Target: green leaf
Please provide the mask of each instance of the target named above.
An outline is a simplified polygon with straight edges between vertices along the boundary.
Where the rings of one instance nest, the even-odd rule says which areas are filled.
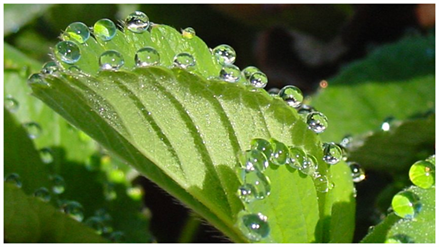
[[[422,36],[408,37],[394,44],[385,45],[371,53],[367,58],[353,63],[348,66],[336,77],[329,81],[329,86],[316,94],[312,99],[312,103],[315,108],[325,113],[329,121],[328,131],[322,134],[322,140],[340,140],[347,134],[355,135],[364,133],[370,130],[379,129],[381,124],[386,118],[391,117],[398,119],[406,119],[415,115],[433,108],[435,96],[434,51],[434,35],[429,34],[426,38]]]
[[[408,219],[401,219],[393,213],[389,214],[384,221],[374,228],[362,241],[362,243],[381,243],[385,242],[394,243],[398,242],[403,243],[435,243],[435,187],[428,189],[422,189],[416,186],[412,186],[405,190],[412,192],[418,196],[422,205],[420,212],[412,220]]]
[[[103,243],[108,242],[92,230],[66,215],[60,212],[48,203],[43,202],[37,198],[28,196],[20,189],[12,184],[6,183],[4,185],[5,212],[4,227],[5,241],[12,243],[33,243],[37,242],[44,243]]]
[[[53,5],[47,4],[4,4],[4,34],[5,36],[9,34],[17,32],[23,26],[33,19],[38,17],[38,16],[43,14],[46,10]]]
[[[90,38],[85,46],[77,43],[82,57],[75,64],[82,72],[69,71],[70,65],[58,61],[62,71],[43,75],[43,81],[31,84],[33,93],[74,125],[83,130],[106,148],[200,214],[234,241],[248,242],[236,226],[238,213],[244,208],[236,194],[239,184],[235,170],[239,166],[237,156],[238,152],[249,149],[251,140],[255,138],[274,138],[288,145],[300,147],[309,155],[316,157],[321,175],[328,175],[339,188],[328,193],[316,192],[315,181],[309,176],[303,176],[285,167],[271,167],[265,172],[272,182],[272,195],[250,207],[254,214],[260,212],[268,217],[271,230],[270,237],[261,241],[292,242],[348,241],[352,234],[352,225],[344,234],[328,233],[330,227],[349,226],[352,222],[353,191],[351,178],[346,167],[330,168],[323,161],[321,143],[317,135],[309,129],[297,112],[280,99],[272,97],[264,90],[245,87],[239,83],[234,84],[218,80],[220,66],[200,38],[187,39],[170,27],[154,24],[150,32],[136,34],[127,30],[119,31],[111,41],[103,42]],[[134,55],[137,50],[146,46],[154,47],[160,54],[161,66],[152,66],[145,68],[134,68]],[[99,55],[110,49],[118,51],[126,62],[120,71],[99,71]],[[174,55],[187,51],[196,59],[196,66],[189,71],[178,68],[165,68],[173,65]],[[344,202],[346,210],[336,209]],[[332,212],[337,212],[338,216],[331,218]],[[300,229],[300,233],[293,233],[293,229]],[[64,39],[72,39],[63,34]]]
[[[410,166],[417,160],[425,157],[434,151],[435,137],[435,115],[433,114],[425,118],[421,118],[402,121],[393,121],[388,131],[381,130],[354,137],[352,141],[348,144],[347,148],[349,152],[349,160],[353,160],[360,163],[365,169],[382,170],[393,173],[398,172],[406,172]]]

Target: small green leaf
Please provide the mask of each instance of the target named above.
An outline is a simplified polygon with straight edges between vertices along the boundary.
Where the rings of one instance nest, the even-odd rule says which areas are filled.
[[[329,86],[312,97],[312,105],[320,111],[324,112],[330,122],[328,131],[322,134],[322,140],[340,140],[347,134],[353,135],[362,134],[370,130],[377,130],[386,118],[391,117],[398,119],[405,119],[434,108],[435,95],[434,54],[434,35],[429,34],[426,37],[422,36],[408,37],[393,44],[385,45],[372,52],[367,58],[353,63],[342,70],[340,74],[329,82]]]
[[[11,184],[5,183],[4,186],[5,212],[4,227],[5,241],[12,243],[102,243],[109,242],[97,234],[91,229],[62,213],[49,204],[41,201],[37,198],[28,196],[20,189]]]

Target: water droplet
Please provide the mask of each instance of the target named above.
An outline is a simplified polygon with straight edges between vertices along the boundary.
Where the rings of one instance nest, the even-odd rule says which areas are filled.
[[[298,113],[302,115],[304,117],[305,117],[310,113],[315,112],[316,110],[315,108],[309,105],[306,105],[302,104],[298,110]]]
[[[160,54],[152,47],[146,47],[139,49],[135,55],[135,61],[137,66],[140,67],[145,67],[154,65],[158,65],[160,62]]]
[[[263,88],[267,85],[268,81],[268,79],[266,75],[264,73],[260,72],[256,72],[252,74],[248,80],[251,85],[257,88]]]
[[[302,169],[302,166],[306,158],[306,154],[302,149],[295,147],[290,146],[288,149],[289,149],[289,161],[287,162],[292,168],[299,169],[299,170]]]
[[[81,44],[86,42],[89,38],[90,37],[90,33],[89,29],[84,23],[80,22],[73,22],[75,23],[71,23],[66,29],[64,33],[72,39],[76,41]]]
[[[269,225],[267,221],[267,217],[260,213],[256,214],[249,213],[242,210],[238,215],[238,227],[241,231],[249,240],[254,241],[259,241],[264,238],[265,238],[269,235],[270,229]]]
[[[390,125],[392,124],[390,123],[394,121],[394,118],[392,117],[387,117],[383,122],[381,125],[381,129],[384,131],[389,131],[391,126]]]
[[[314,177],[314,183],[317,191],[323,193],[325,193],[329,191],[332,187],[332,185],[329,181],[326,175],[319,175]]]
[[[37,73],[33,74],[29,77],[27,82],[29,85],[30,86],[37,86],[45,88],[50,86],[44,79],[41,74],[35,74]]]
[[[47,164],[52,163],[54,159],[53,156],[52,150],[49,148],[43,148],[39,150],[39,153],[42,161]]]
[[[357,183],[362,181],[364,180],[366,176],[364,171],[358,163],[354,162],[349,162],[346,164],[348,164],[351,170],[351,174],[352,176],[353,182]]]
[[[101,234],[103,233],[104,225],[101,218],[97,216],[91,216],[93,217],[89,217],[85,222],[86,225],[95,230],[96,233],[100,235]]]
[[[116,26],[113,21],[112,21],[108,19],[102,19],[97,21],[94,25],[93,29],[95,37],[103,41],[108,41],[112,39],[116,34],[117,30]]]
[[[434,166],[435,164],[435,155],[432,155],[426,159],[425,160],[433,164]]]
[[[127,29],[135,33],[142,33],[147,30],[150,24],[148,16],[144,13],[139,11],[135,11],[129,15],[128,16],[125,20],[126,25]]]
[[[271,157],[272,149],[271,143],[268,141],[264,139],[258,138],[256,138],[252,140],[250,144],[251,145],[251,149],[261,151],[265,156],[268,160]]]
[[[256,169],[259,171],[263,172],[268,166],[269,165],[268,160],[263,152],[258,150],[252,149],[246,151],[239,155],[240,161],[243,168],[248,172],[253,171]]]
[[[278,96],[280,89],[276,88],[272,88],[268,90],[268,93],[273,96]]]
[[[48,61],[50,62],[46,62],[43,66],[43,69],[42,67],[41,73],[46,74],[52,74],[58,71],[59,69],[57,65],[54,61]]]
[[[238,196],[242,201],[246,203],[250,203],[256,199],[253,191],[254,187],[248,184],[244,184],[238,188]]]
[[[414,163],[411,167],[409,171],[409,177],[412,183],[419,187],[424,189],[428,189],[429,188],[435,184],[435,166],[431,163],[430,162],[425,160],[421,160]]]
[[[330,165],[334,165],[338,163],[341,160],[343,155],[342,150],[338,145],[332,142],[330,143],[324,143],[323,146],[323,159],[326,163]]]
[[[58,175],[54,175],[50,177],[50,178],[52,182],[52,191],[56,194],[62,194],[65,190],[65,182],[62,176]]]
[[[69,202],[65,202],[62,206],[62,211],[64,212],[74,219],[80,222],[83,220],[84,216],[83,212],[83,208],[81,204],[75,201],[67,201]]]
[[[270,195],[271,189],[271,185],[268,177],[258,170],[253,170],[255,171],[246,172],[245,175],[243,187],[244,185],[247,190],[249,190],[252,192],[252,196],[256,199],[261,200],[265,198]]]
[[[348,148],[351,143],[352,143],[353,137],[351,135],[347,135],[343,137],[340,143],[341,146],[345,148]]]
[[[227,82],[234,83],[240,80],[240,71],[238,67],[232,64],[228,65],[224,65],[221,69],[219,73],[219,78]]]
[[[306,175],[313,176],[314,176],[318,168],[318,163],[316,158],[312,155],[307,155],[305,158],[299,171]]]
[[[101,70],[116,70],[120,68],[124,65],[124,60],[122,55],[118,52],[114,50],[110,50],[101,54],[101,55],[99,59],[99,63]]]
[[[104,193],[105,199],[109,201],[114,200],[117,198],[117,194],[115,189],[115,185],[112,183],[108,182],[104,184]]]
[[[276,140],[272,138],[270,141],[273,150],[270,157],[270,162],[276,165],[282,165],[286,164],[289,158],[289,150],[287,146],[283,143]]]
[[[289,105],[295,108],[299,108],[302,105],[303,99],[304,98],[302,93],[300,89],[297,87],[290,85],[288,85],[284,87],[279,91],[279,96]]]
[[[212,52],[214,56],[217,60],[219,64],[224,65],[230,65],[234,63],[236,59],[236,53],[234,49],[230,46],[225,44],[221,44],[223,45],[219,45],[212,50]]]
[[[42,129],[38,123],[34,122],[29,122],[24,124],[23,125],[23,126],[26,130],[28,134],[28,135],[31,139],[35,139],[39,137],[41,135]]]
[[[10,95],[8,95],[5,97],[4,104],[7,110],[9,110],[11,112],[16,112],[18,110],[19,106],[19,102],[14,98]]]
[[[16,173],[12,173],[8,175],[4,178],[4,182],[12,184],[19,188],[23,187],[22,186],[22,184],[20,176]]]
[[[57,43],[55,47],[55,56],[62,61],[68,64],[71,64],[75,63],[80,60],[81,55],[79,47],[73,42],[71,41],[62,41],[58,43]]]
[[[49,202],[51,198],[51,197],[50,193],[48,189],[44,187],[41,187],[34,192],[34,196],[41,200],[41,201],[45,202]]]
[[[401,243],[415,243],[413,239],[406,235],[402,234],[398,234],[386,239],[384,243],[396,244]]]
[[[195,59],[191,54],[187,53],[180,53],[175,56],[174,57],[173,61],[175,66],[185,69],[190,69],[196,65],[196,63]]]
[[[188,27],[183,30],[182,31],[182,35],[184,38],[191,39],[196,36],[195,28],[194,30],[192,27]]]
[[[415,218],[416,216],[420,211],[422,207],[422,205],[418,196],[412,192],[408,191],[403,191],[398,193],[393,197],[392,202],[391,204],[395,214],[402,218],[411,219]]]
[[[325,115],[319,112],[312,112],[307,115],[307,122],[309,129],[313,130],[316,133],[321,133],[325,131],[325,130],[328,126],[328,120]]]
[[[253,66],[249,66],[245,68],[244,68],[241,73],[243,74],[245,79],[248,80],[250,79],[251,75],[257,72],[261,72],[257,67]]]

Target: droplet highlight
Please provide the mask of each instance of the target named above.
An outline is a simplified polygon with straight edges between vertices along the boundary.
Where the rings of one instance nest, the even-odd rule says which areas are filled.
[[[193,68],[196,64],[195,58],[190,54],[188,53],[180,53],[176,55],[173,60],[175,66],[185,69],[189,69]]]
[[[139,11],[136,11],[127,16],[126,20],[125,18],[125,23],[128,30],[135,33],[142,33],[148,29],[150,24],[148,16],[144,13]]]
[[[289,105],[292,107],[297,108],[299,108],[302,104],[304,98],[302,93],[300,89],[298,87],[290,85],[288,85],[284,87],[279,91],[279,96]]]
[[[435,166],[430,162],[425,160],[421,160],[414,163],[411,167],[409,171],[409,177],[412,183],[417,186],[424,189],[427,189],[431,187],[435,184]]]
[[[224,65],[230,65],[234,63],[236,59],[236,53],[234,49],[230,46],[225,44],[223,44],[214,48],[212,51],[213,56],[215,57],[219,64]]]
[[[81,44],[86,42],[89,38],[90,37],[90,33],[89,29],[84,23],[80,22],[73,22],[75,23],[71,23],[66,29],[64,33],[66,35],[77,42]]]
[[[257,242],[264,238],[268,236],[270,232],[270,228],[268,222],[267,217],[260,213],[256,214],[250,213],[244,212],[246,211],[241,211],[238,215],[238,227],[245,236],[251,241]]]
[[[327,117],[323,114],[319,112],[312,112],[307,115],[307,122],[309,129],[313,130],[316,133],[321,133],[325,131],[328,126],[328,121]]]
[[[343,152],[341,148],[336,144],[332,142],[330,143],[324,143],[323,146],[323,159],[326,163],[330,165],[334,165],[338,163],[343,157]]]
[[[55,47],[55,56],[63,62],[67,63],[68,64],[72,64],[78,62],[81,56],[80,49],[74,42],[70,41],[62,41],[58,43],[57,43]]]
[[[122,55],[118,52],[114,50],[110,50],[103,53],[102,53],[99,59],[99,63],[101,70],[117,70],[121,68],[124,64],[124,60]]]
[[[219,78],[224,81],[232,83],[235,83],[239,81],[241,77],[241,73],[238,67],[234,65],[230,64],[231,65],[224,65],[221,69],[219,74]]]
[[[29,138],[34,139],[38,138],[41,134],[42,133],[42,129],[38,123],[34,122],[27,122],[29,123],[24,123],[23,126],[26,130],[28,134]]]
[[[152,47],[146,47],[139,49],[135,55],[135,60],[136,66],[141,67],[145,67],[149,66],[158,65],[160,62],[160,54]]]
[[[412,192],[408,191],[403,191],[398,193],[393,197],[392,202],[391,204],[395,214],[402,218],[408,219],[412,219],[416,217],[417,214],[421,211],[422,205],[420,200],[418,196]]]
[[[96,38],[103,41],[108,41],[113,39],[117,32],[117,28],[114,22],[110,20],[105,18],[106,19],[101,19],[96,22],[93,27],[93,31]]]

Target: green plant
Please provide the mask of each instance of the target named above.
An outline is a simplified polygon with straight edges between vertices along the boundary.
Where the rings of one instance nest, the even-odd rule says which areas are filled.
[[[10,143],[5,148],[5,239],[12,242],[103,242],[107,241],[146,242],[153,240],[147,230],[148,220],[134,209],[140,205],[140,193],[130,186],[128,175],[138,171],[185,204],[232,240],[238,242],[352,242],[355,225],[355,188],[353,182],[364,179],[363,170],[351,161],[359,162],[365,169],[393,169],[404,174],[399,184],[393,184],[386,201],[408,184],[407,168],[417,160],[425,159],[434,152],[434,114],[424,114],[434,101],[432,59],[428,54],[419,55],[419,50],[431,49],[433,37],[412,37],[373,53],[367,60],[354,64],[309,99],[305,99],[298,88],[289,85],[274,95],[264,90],[268,78],[254,66],[241,70],[233,64],[237,53],[228,45],[219,45],[211,51],[190,27],[179,32],[169,26],[152,23],[143,12],[134,12],[124,20],[121,30],[109,19],[102,19],[94,24],[92,34],[86,25],[76,22],[68,26],[53,49],[53,61],[46,63],[40,73],[32,74],[28,80],[32,94],[62,116],[69,124],[40,102],[25,95],[30,90],[12,86],[12,77],[19,77],[22,63],[35,68],[39,65],[9,46],[5,47],[6,64],[11,72],[6,75],[5,122],[5,138]],[[434,242],[434,163],[434,158],[429,158],[420,169],[416,162],[410,176],[415,185],[400,193],[392,205],[395,212],[388,215],[363,241],[368,242],[402,241]],[[416,58],[413,65],[421,70],[400,70],[398,52],[410,47]],[[39,139],[40,132],[47,128],[57,128],[54,134],[67,150],[55,150],[48,148],[56,138],[50,137]],[[80,190],[81,185],[61,194],[56,191],[57,174],[61,174],[68,184],[77,183],[88,188]],[[14,117],[16,108],[24,99],[40,107],[29,107],[23,115]],[[402,120],[386,123],[383,128],[364,135],[367,130],[376,128],[389,113]],[[80,222],[86,215],[88,228],[54,210],[57,206]],[[385,142],[402,147],[382,153]],[[19,234],[23,224],[30,229],[27,237]],[[98,142],[106,151],[96,152],[95,144],[90,137]],[[338,144],[333,142],[349,133],[354,135]],[[20,147],[30,151],[24,161],[20,154]],[[102,207],[111,212],[112,220],[106,220]],[[89,194],[98,198],[83,199],[92,189],[100,190]],[[70,177],[74,172],[82,177],[79,181]],[[26,135],[25,128],[35,143],[36,149]],[[359,96],[354,98],[335,96],[351,94]],[[408,103],[400,94],[412,97]],[[78,197],[81,205],[70,202]],[[413,226],[425,232],[410,231]],[[313,104],[320,112],[304,104]],[[51,194],[59,200],[46,199]],[[58,223],[67,227],[54,229]],[[404,112],[394,110],[405,106]],[[21,127],[17,120],[27,124]],[[383,92],[388,97],[379,98]],[[392,81],[384,84],[376,81]],[[366,74],[365,67],[372,71]]]

